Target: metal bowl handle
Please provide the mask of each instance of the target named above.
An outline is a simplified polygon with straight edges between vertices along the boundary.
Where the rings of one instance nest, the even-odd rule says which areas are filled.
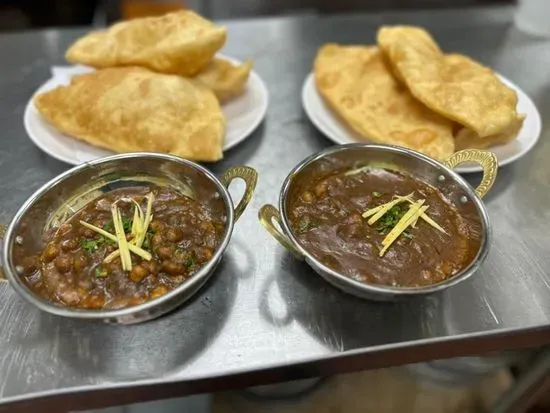
[[[1,224],[0,225],[0,251],[2,250],[3,246],[5,233],[6,229],[5,225]],[[2,259],[0,257],[0,283],[4,282],[8,282],[7,278],[5,276]]]
[[[448,167],[453,169],[458,165],[467,162],[474,162],[479,164],[483,170],[483,176],[481,182],[475,190],[476,194],[481,198],[490,190],[493,185],[497,175],[498,165],[498,161],[495,154],[493,152],[489,151],[473,149],[465,149],[455,153],[443,163]]]
[[[282,231],[282,222],[280,213],[273,205],[267,204],[260,208],[258,216],[261,223],[267,230],[280,244],[297,258],[302,260],[302,255]]]
[[[250,202],[254,193],[258,178],[258,173],[253,168],[246,166],[234,166],[225,171],[221,178],[222,183],[227,189],[234,179],[242,179],[245,183],[245,190],[243,196],[234,209],[235,211],[235,221],[238,220]]]

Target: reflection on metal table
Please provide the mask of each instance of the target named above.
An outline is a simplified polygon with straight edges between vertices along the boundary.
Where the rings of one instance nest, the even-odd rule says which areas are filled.
[[[549,193],[546,189],[550,178],[548,129],[535,149],[515,164],[503,167],[491,194],[485,199],[493,227],[494,240],[488,259],[474,278],[440,295],[394,304],[372,303],[349,296],[332,287],[282,249],[259,224],[256,211],[262,204],[276,202],[280,185],[290,169],[308,155],[331,144],[307,121],[300,105],[300,90],[318,46],[329,41],[348,43],[373,42],[379,24],[403,22],[424,25],[432,31],[444,49],[467,53],[513,80],[533,98],[548,126],[550,115],[550,41],[528,38],[512,26],[513,8],[492,8],[457,11],[355,15],[289,17],[228,23],[229,39],[224,52],[238,58],[254,57],[257,72],[265,79],[272,94],[267,118],[251,139],[227,153],[224,161],[211,167],[218,174],[233,164],[249,164],[261,174],[256,195],[235,231],[225,258],[213,279],[190,303],[162,319],[140,325],[121,327],[58,318],[42,313],[20,300],[8,285],[0,285],[0,408],[24,410],[36,402],[54,402],[67,408],[83,408],[233,388],[350,371],[550,343],[550,248]],[[24,134],[21,116],[30,94],[49,76],[50,65],[63,64],[63,53],[68,44],[85,30],[47,31],[1,35],[0,120],[1,221],[8,221],[24,200],[48,179],[68,168],[39,151]]]

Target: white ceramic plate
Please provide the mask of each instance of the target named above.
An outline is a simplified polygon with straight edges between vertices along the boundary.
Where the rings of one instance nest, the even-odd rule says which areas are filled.
[[[83,66],[52,67],[52,77],[37,90],[27,104],[24,115],[24,123],[27,133],[33,142],[42,150],[53,157],[64,162],[75,165],[113,154],[111,151],[93,146],[73,138],[60,132],[41,117],[33,102],[34,95],[50,90],[60,85],[68,84],[72,76],[92,71],[95,69]],[[265,116],[268,104],[268,91],[262,79],[253,71],[250,75],[246,90],[243,95],[221,106],[227,118],[226,134],[223,150],[226,151],[245,140],[258,126]],[[236,63],[240,61],[225,56],[219,56]]]
[[[509,87],[516,91],[518,98],[517,111],[526,114],[526,118],[517,138],[507,144],[490,148],[496,155],[501,167],[520,158],[533,148],[541,133],[541,117],[534,103],[520,88],[499,74],[500,79]],[[367,140],[349,128],[340,120],[324,102],[315,85],[313,74],[311,72],[306,79],[302,91],[302,102],[305,112],[316,127],[331,140],[339,144],[365,141]],[[468,163],[457,166],[456,171],[462,173],[482,172],[478,164]]]

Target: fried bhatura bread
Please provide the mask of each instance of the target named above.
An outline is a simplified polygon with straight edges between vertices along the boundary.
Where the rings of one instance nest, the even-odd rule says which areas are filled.
[[[198,82],[178,76],[155,73],[143,68],[126,67],[105,69],[74,77],[69,85],[59,87],[34,97],[35,106],[45,119],[62,132],[88,143],[120,153],[142,151],[161,152],[201,161],[215,161],[222,158],[222,148],[225,131],[225,119],[214,93]]]
[[[215,25],[208,20],[191,11],[186,10],[171,13],[158,17],[151,17],[135,19],[118,23],[105,30],[92,32],[77,40],[66,52],[66,58],[69,62],[82,64],[98,68],[103,68],[119,66],[142,66],[161,73],[194,76],[208,65],[217,51],[224,45],[226,38],[226,29]]]
[[[314,65],[314,72],[317,89],[329,106],[354,130],[366,139],[378,143],[398,145],[417,150],[437,159],[444,160],[454,152],[454,140],[452,134],[452,122],[435,113],[419,102],[392,75],[379,49],[373,46],[343,46],[336,44],[326,44],[318,51]]]
[[[378,32],[377,40],[379,46],[385,54],[398,78],[404,83],[415,97],[432,110],[447,118],[455,121],[475,132],[481,138],[498,134],[507,130],[519,118],[516,110],[517,100],[516,93],[501,82],[492,70],[464,56],[458,54],[444,55],[437,44],[428,32],[422,28],[410,26],[394,26],[392,27],[382,27]]]
[[[243,93],[251,71],[253,66],[252,60],[248,60],[242,64],[234,64],[222,58],[214,58],[211,63],[194,78],[199,81],[214,92],[220,103],[224,103],[239,96]]]

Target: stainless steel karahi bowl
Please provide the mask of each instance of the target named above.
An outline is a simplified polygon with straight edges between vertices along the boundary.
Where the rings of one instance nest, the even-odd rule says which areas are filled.
[[[51,180],[35,192],[18,211],[7,229],[3,242],[3,268],[6,281],[26,300],[40,309],[52,314],[81,319],[94,319],[112,323],[131,324],[156,318],[172,310],[187,300],[202,287],[211,276],[221,259],[231,237],[235,221],[240,217],[251,199],[257,180],[256,170],[246,166],[231,167],[219,179],[203,167],[193,162],[171,155],[148,153],[130,153],[102,158],[73,168]],[[171,186],[201,203],[206,203],[212,211],[225,217],[225,231],[221,242],[210,261],[191,277],[175,289],[160,297],[139,305],[115,310],[93,310],[65,307],[42,298],[33,292],[19,276],[17,257],[38,254],[42,249],[44,232],[57,227],[85,205],[99,196],[112,190],[137,185],[153,184]],[[243,197],[235,207],[227,188],[237,178],[244,180],[246,185]],[[23,248],[22,253],[13,254],[15,248]]]
[[[260,222],[278,242],[299,259],[303,259],[320,275],[328,282],[348,293],[363,298],[381,301],[393,301],[401,298],[429,294],[443,290],[467,279],[475,273],[486,258],[490,244],[491,234],[487,211],[481,199],[491,188],[496,177],[498,166],[496,157],[492,152],[470,149],[457,152],[444,162],[438,162],[420,153],[405,148],[385,145],[357,144],[350,144],[332,147],[308,157],[293,169],[284,181],[279,197],[279,210],[271,205],[264,205],[259,212]],[[324,265],[300,244],[290,225],[288,216],[289,200],[299,192],[299,188],[319,174],[333,170],[347,168],[354,169],[359,166],[367,166],[380,167],[408,172],[442,192],[457,208],[460,214],[469,220],[475,231],[479,231],[479,245],[474,258],[464,269],[455,275],[439,283],[420,287],[397,287],[365,283],[355,280]],[[484,170],[482,181],[475,190],[452,169],[458,165],[467,162],[474,162],[480,164]]]

